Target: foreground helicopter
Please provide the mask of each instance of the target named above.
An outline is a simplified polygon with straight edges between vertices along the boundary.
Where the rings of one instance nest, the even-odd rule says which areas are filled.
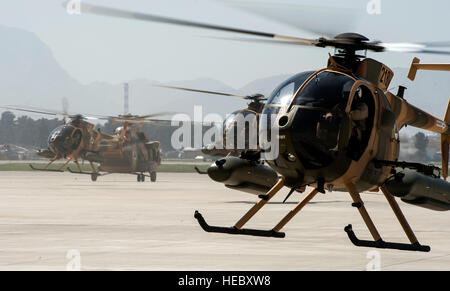
[[[255,186],[265,190],[265,194],[259,195],[260,199],[233,227],[210,226],[198,211],[194,214],[204,231],[233,234],[283,238],[286,234],[280,231],[307,204],[319,193],[323,193],[327,190],[348,192],[373,237],[373,241],[358,239],[349,224],[344,229],[355,246],[429,252],[431,247],[420,244],[397,203],[395,196],[407,203],[437,211],[450,210],[450,184],[446,180],[448,173],[448,158],[450,134],[450,109],[442,120],[410,104],[405,100],[403,87],[396,93],[389,92],[388,88],[394,75],[392,70],[385,65],[364,55],[366,51],[381,52],[388,51],[421,53],[450,54],[449,51],[436,50],[437,47],[449,47],[450,43],[437,43],[403,44],[372,42],[360,34],[346,33],[330,38],[309,39],[213,25],[83,4],[82,11],[88,13],[203,28],[244,34],[265,38],[276,43],[336,48],[335,54],[329,58],[325,69],[297,74],[277,87],[267,101],[262,112],[268,116],[277,116],[259,124],[260,135],[278,129],[279,154],[276,159],[266,161],[270,168],[257,162],[237,157],[229,156],[218,161],[208,169],[209,176],[216,181],[242,189]],[[407,125],[442,134],[442,156],[443,180],[440,168],[416,163],[399,162],[399,130]],[[361,191],[379,191],[383,193],[411,243],[384,242],[370,217],[361,198]],[[247,229],[242,227],[284,186],[291,188],[289,195],[294,191],[305,191],[307,185],[314,189],[287,214],[276,226],[269,230]],[[449,65],[437,64],[434,69],[447,70]],[[411,77],[419,67],[416,61],[412,66]],[[244,172],[251,173],[251,179]]]
[[[145,182],[145,177],[149,177],[152,182],[156,182],[156,169],[161,163],[161,159],[158,141],[150,141],[146,138],[145,133],[139,130],[137,126],[147,122],[167,122],[162,120],[150,119],[152,117],[169,114],[167,113],[159,113],[142,116],[132,115],[106,116],[85,116],[78,114],[74,115],[56,112],[8,106],[0,106],[4,109],[64,117],[71,119],[52,131],[48,138],[48,149],[38,151],[39,156],[50,159],[44,168],[37,168],[30,164],[32,170],[62,172],[66,167],[70,173],[91,175],[91,181],[96,181],[98,177],[113,173],[129,173],[137,176],[137,182]],[[106,134],[94,129],[95,125],[85,120],[110,120],[114,119],[113,123],[123,123],[122,127],[117,127],[113,135]],[[91,172],[82,171],[79,160],[87,160],[90,164]],[[67,159],[57,170],[49,168],[54,162],[61,159]],[[68,165],[72,161],[77,165],[77,171],[72,170]],[[98,169],[94,166],[94,162],[99,164]]]

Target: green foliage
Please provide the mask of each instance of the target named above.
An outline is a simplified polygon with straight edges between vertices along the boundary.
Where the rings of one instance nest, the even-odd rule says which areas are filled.
[[[53,119],[45,119],[43,118],[36,120],[26,116],[22,116],[17,118],[14,114],[8,111],[2,113],[0,121],[0,144],[14,144],[30,148],[47,148],[47,140],[48,136],[52,130],[63,123],[62,121],[55,118]]]
[[[426,151],[429,141],[428,137],[423,133],[421,132],[419,132],[414,136],[415,140],[415,146],[419,152],[426,152]]]
[[[35,120],[27,116],[23,116],[17,117],[9,111],[2,112],[0,123],[0,144],[13,144],[29,148],[39,148],[46,149],[48,137],[52,130],[64,123],[63,120],[42,118]],[[166,123],[145,123],[141,129],[150,141],[159,141],[163,152],[172,151],[174,150],[171,145],[171,136],[178,127],[173,127]],[[113,134],[116,127],[121,126],[121,124],[114,124],[112,119],[101,125],[95,127],[105,134]],[[193,141],[194,130],[192,126],[191,135],[191,140]],[[203,126],[203,132],[206,132],[210,127]]]

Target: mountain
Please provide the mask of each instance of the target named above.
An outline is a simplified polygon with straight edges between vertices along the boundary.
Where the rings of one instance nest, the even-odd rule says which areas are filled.
[[[28,106],[58,110],[62,110],[62,97],[67,98],[70,112],[75,112],[109,115],[123,113],[123,83],[117,84],[112,84],[104,82],[96,82],[84,85],[74,79],[58,64],[49,47],[40,40],[35,34],[19,29],[0,26],[0,39],[2,46],[2,54],[0,54],[0,104]],[[244,106],[246,102],[236,98],[232,98],[209,95],[195,94],[155,87],[156,81],[142,79],[129,81],[130,87],[130,108],[135,110],[134,114],[143,114],[161,111],[169,111],[193,113],[193,105],[203,105],[203,112],[215,112],[224,115]],[[212,79],[205,78],[193,80],[172,82],[166,85],[178,86],[220,91],[228,93],[240,93],[239,91],[223,83]]]
[[[2,52],[0,56],[0,102],[3,104],[9,104],[13,103],[22,104],[31,104],[38,105],[36,99],[45,106],[51,105],[56,96],[62,97],[64,93],[77,89],[80,85],[63,70],[54,58],[49,48],[37,38],[35,34],[19,29],[4,27],[0,27],[0,38],[2,46]]]

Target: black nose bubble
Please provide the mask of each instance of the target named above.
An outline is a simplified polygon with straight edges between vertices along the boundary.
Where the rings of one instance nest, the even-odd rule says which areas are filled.
[[[223,168],[223,166],[226,162],[226,160],[224,159],[219,159],[221,160],[217,160],[215,163],[217,167],[222,168]]]
[[[224,167],[225,163],[226,165],[226,159],[222,159],[217,161],[208,168],[207,172],[210,178],[215,181],[218,182],[223,182],[229,179],[231,175],[231,171],[228,167]]]
[[[279,120],[279,126],[281,127],[285,126],[288,122],[289,120],[288,116],[282,116]]]
[[[67,151],[64,145],[64,137],[60,135],[58,135],[50,140],[49,144],[49,148],[52,149],[53,152],[57,152],[61,154],[66,154]]]

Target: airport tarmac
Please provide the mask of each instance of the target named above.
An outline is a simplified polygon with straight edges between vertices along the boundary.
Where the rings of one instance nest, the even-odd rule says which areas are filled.
[[[199,210],[211,225],[232,226],[257,200],[256,196],[228,189],[220,184],[212,182],[206,175],[159,173],[157,182],[136,183],[136,177],[129,175],[111,175],[99,178],[98,182],[91,182],[89,176],[64,173],[20,172],[1,172],[0,180],[0,270],[64,270],[80,266],[82,270],[363,270],[379,264],[381,270],[450,270],[450,212],[435,212],[399,202],[420,242],[432,247],[431,253],[425,253],[359,248],[352,245],[343,229],[348,224],[352,224],[356,234],[362,239],[369,239],[370,235],[356,209],[351,206],[349,194],[336,192],[319,195],[285,227],[286,238],[264,238],[207,233],[202,230],[194,218],[194,211]],[[407,242],[407,239],[385,199],[381,194],[369,193],[363,196],[367,208],[385,241]],[[270,229],[287,213],[304,194],[293,194],[287,204],[281,203],[288,191],[286,187],[248,223],[247,227]]]

